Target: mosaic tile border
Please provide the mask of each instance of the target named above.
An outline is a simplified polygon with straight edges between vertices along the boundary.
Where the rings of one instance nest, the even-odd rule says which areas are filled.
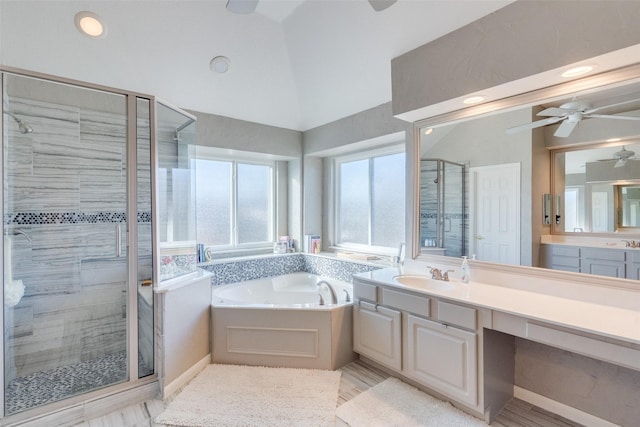
[[[385,267],[351,261],[341,260],[327,256],[298,253],[296,254],[278,255],[209,264],[200,267],[212,274],[212,285],[216,286],[268,277],[272,277],[297,272],[305,272],[351,283],[353,274],[376,270]]]
[[[19,212],[4,215],[4,225],[35,225],[84,224],[115,223],[126,222],[126,212],[99,212],[95,213],[73,212],[42,212],[38,213],[32,212]],[[147,223],[151,222],[151,212],[137,212],[137,223]]]
[[[468,213],[460,214],[459,213],[449,214],[445,213],[444,215],[448,218],[453,219],[466,219],[470,218]],[[421,212],[420,214],[420,218],[423,219],[437,219],[438,215],[437,213],[429,212]]]

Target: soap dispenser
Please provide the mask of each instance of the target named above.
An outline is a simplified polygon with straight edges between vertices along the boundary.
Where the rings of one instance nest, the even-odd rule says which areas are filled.
[[[461,278],[462,282],[467,283],[469,282],[469,268],[467,259],[467,255],[462,257],[461,274]]]

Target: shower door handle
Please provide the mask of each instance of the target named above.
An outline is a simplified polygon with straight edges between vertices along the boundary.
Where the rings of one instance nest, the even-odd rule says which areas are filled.
[[[121,234],[121,224],[117,223],[116,226],[115,234],[116,238],[116,257],[121,257],[122,255]]]

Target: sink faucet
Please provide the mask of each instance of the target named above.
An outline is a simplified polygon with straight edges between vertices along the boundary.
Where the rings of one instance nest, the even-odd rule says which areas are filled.
[[[441,270],[436,268],[430,268],[429,272],[431,273],[432,277],[432,279],[439,280],[443,280],[443,278]]]
[[[430,270],[428,271],[432,274],[432,279],[437,280],[445,281],[449,281],[449,277],[447,273],[455,271],[453,270],[448,270],[443,273],[440,269],[434,268],[429,266]]]
[[[323,280],[317,283],[318,288],[320,288],[324,285],[329,289],[331,296],[331,304],[338,304],[337,295],[334,288],[327,281]]]
[[[636,248],[640,247],[640,242],[637,242],[633,240],[629,241],[627,240],[623,240],[624,243],[625,241],[625,247]]]

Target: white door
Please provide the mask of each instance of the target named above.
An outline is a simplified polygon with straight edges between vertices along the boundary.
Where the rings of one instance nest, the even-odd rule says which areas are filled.
[[[470,237],[471,253],[476,255],[478,260],[516,265],[520,265],[520,163],[513,163],[500,165],[470,168],[470,217]]]
[[[607,192],[592,192],[592,227],[591,232],[605,232],[609,231],[608,228],[609,221],[608,214],[608,196]]]

